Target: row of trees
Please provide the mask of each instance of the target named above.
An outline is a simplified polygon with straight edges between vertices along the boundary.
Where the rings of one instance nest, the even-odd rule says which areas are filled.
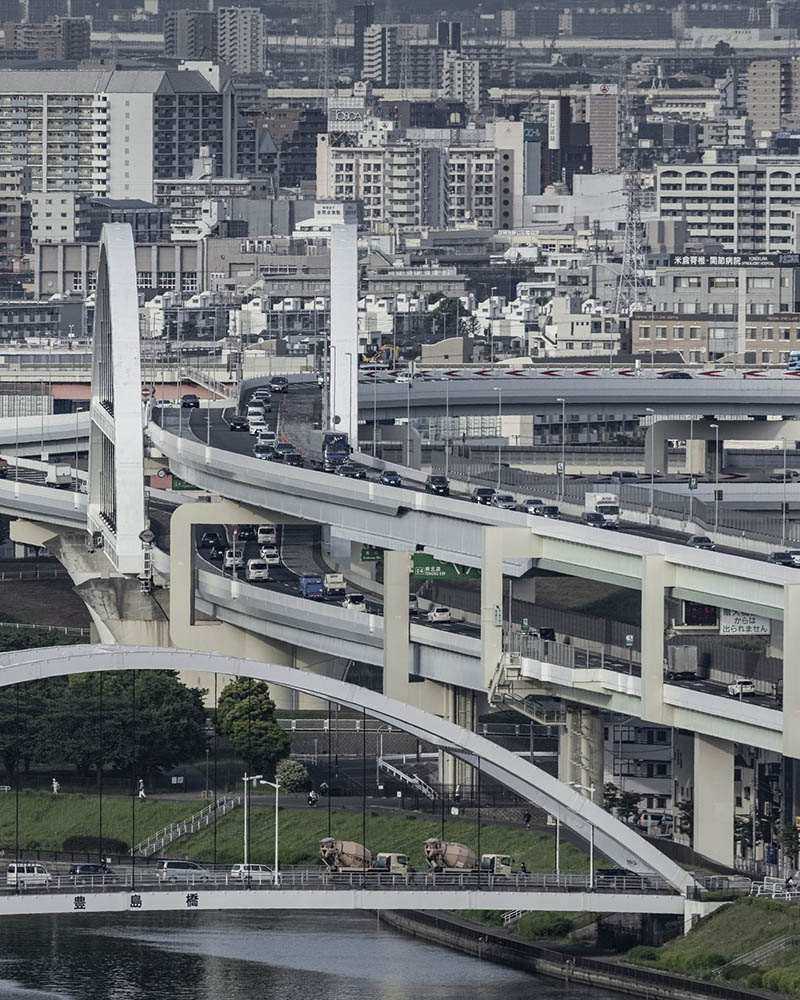
[[[186,687],[171,670],[74,675],[0,689],[0,759],[9,776],[37,765],[72,764],[83,777],[109,769],[141,776],[201,759],[213,735],[214,712],[210,727],[203,701],[205,692]],[[264,683],[240,680],[226,687],[221,694],[216,720],[219,731],[248,766],[272,775],[278,762],[289,754],[289,739],[275,720],[275,706]]]

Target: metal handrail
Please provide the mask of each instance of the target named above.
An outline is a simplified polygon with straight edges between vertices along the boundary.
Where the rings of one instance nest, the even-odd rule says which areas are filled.
[[[180,837],[197,832],[197,830],[229,812],[242,802],[241,794],[233,796],[222,796],[192,815],[188,819],[171,823],[130,849],[130,855],[139,855],[147,857],[162,849]]]

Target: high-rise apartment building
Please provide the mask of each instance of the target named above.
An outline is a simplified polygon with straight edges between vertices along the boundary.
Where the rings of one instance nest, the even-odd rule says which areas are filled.
[[[592,147],[592,168],[594,172],[613,172],[618,170],[620,165],[620,122],[618,84],[590,84],[588,102],[589,142]]]
[[[361,79],[371,81],[378,86],[387,87],[398,87],[400,80],[400,46],[398,36],[398,26],[374,24],[365,29],[363,39],[363,64]]]
[[[222,7],[217,12],[217,50],[219,59],[228,65],[233,73],[242,74],[263,73],[266,67],[265,56],[265,47],[266,43],[264,14],[258,9],[242,7]]]
[[[751,61],[748,66],[746,100],[747,112],[756,131],[768,130],[773,131],[780,129],[787,115],[800,112],[800,80],[796,60],[767,59]]]
[[[355,81],[362,79],[364,54],[364,31],[374,23],[375,11],[375,4],[370,2],[355,5],[353,9],[354,39],[354,77]]]
[[[659,218],[685,220],[689,239],[718,242],[729,251],[746,252],[797,252],[800,248],[800,167],[797,158],[741,156],[738,163],[674,165],[657,166],[657,211]]]
[[[215,59],[217,51],[217,14],[211,11],[180,9],[166,13],[164,24],[165,55],[183,60]]]
[[[99,197],[152,199],[156,179],[188,176],[201,147],[209,147],[221,173],[230,176],[235,164],[234,131],[235,93],[222,69],[205,64],[196,70],[191,63],[183,70],[0,70],[0,168],[29,167],[33,191],[83,191]]]
[[[88,59],[90,55],[90,45],[91,23],[87,18],[74,18],[64,17],[50,23],[35,24],[31,23],[5,23],[3,27],[4,31],[5,49],[36,52],[35,59],[45,61],[77,61]]]
[[[0,271],[9,271],[14,270],[23,254],[30,250],[31,242],[31,226],[29,194],[30,190],[30,172],[27,168],[3,167],[0,171]]]
[[[443,61],[441,91],[443,97],[461,101],[473,112],[479,111],[488,95],[488,89],[486,85],[486,70],[484,64],[477,60],[467,58],[455,50],[448,49],[444,54]]]

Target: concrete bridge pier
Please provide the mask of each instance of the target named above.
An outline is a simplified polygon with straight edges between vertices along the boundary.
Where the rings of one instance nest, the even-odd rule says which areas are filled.
[[[693,846],[695,851],[721,864],[733,867],[734,857],[734,744],[726,740],[695,734],[694,739],[693,818]]]
[[[570,704],[566,709],[566,724],[561,731],[559,741],[558,776],[561,781],[576,788],[584,798],[592,798],[595,803],[602,805],[604,770],[604,748],[602,715],[599,710]]]

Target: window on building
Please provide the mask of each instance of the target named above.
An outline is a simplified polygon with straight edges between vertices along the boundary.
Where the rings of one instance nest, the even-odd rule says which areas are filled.
[[[153,288],[152,273],[148,271],[149,272],[137,272],[137,288],[148,289]]]
[[[650,326],[639,326],[639,339],[650,339]]]
[[[713,289],[723,289],[738,288],[738,283],[737,278],[734,276],[722,275],[712,276],[709,280],[709,287]]]
[[[701,277],[698,275],[681,275],[674,278],[673,289],[683,288],[701,288]]]
[[[672,332],[674,339],[684,339],[684,327],[673,327]]]
[[[769,351],[763,351],[761,354],[761,360],[762,364],[771,364],[772,358],[772,353]]]
[[[157,285],[159,288],[167,290],[174,290],[176,287],[176,277],[175,272],[158,272]]]
[[[770,327],[762,327],[762,340],[772,340],[774,336],[774,328]]]
[[[752,276],[747,278],[747,290],[763,290],[772,289],[774,286],[774,278],[771,276]]]
[[[692,326],[689,329],[689,340],[698,340],[700,337],[700,328]]]
[[[667,327],[659,326],[655,328],[656,334],[656,339],[667,339]]]

